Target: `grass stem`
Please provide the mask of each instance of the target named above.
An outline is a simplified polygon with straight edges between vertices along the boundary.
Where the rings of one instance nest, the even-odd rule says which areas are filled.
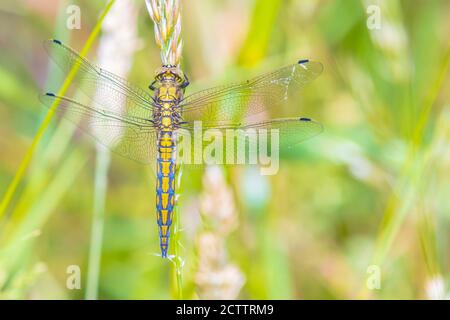
[[[181,193],[181,183],[182,169],[180,165],[178,165],[176,171],[177,182],[176,186],[177,190],[176,192],[177,196],[174,208],[173,234],[173,238],[172,243],[173,243],[174,259],[173,261],[174,265],[174,271],[176,286],[175,290],[177,299],[183,299],[183,276],[182,272],[183,264],[183,259],[181,255],[180,229],[179,202],[179,196]]]
[[[88,268],[87,282],[85,295],[85,299],[90,300],[96,300],[98,296],[98,289],[101,259],[103,236],[106,192],[107,186],[107,176],[110,159],[110,154],[108,150],[102,146],[97,147],[97,153],[95,173],[95,184],[94,201],[92,221],[91,237],[90,246]]]

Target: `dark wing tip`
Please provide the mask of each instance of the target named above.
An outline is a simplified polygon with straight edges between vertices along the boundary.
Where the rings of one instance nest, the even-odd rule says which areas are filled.
[[[55,94],[50,92],[48,92],[44,95],[48,96],[55,97]]]
[[[303,64],[309,62],[309,60],[307,59],[301,59],[303,60],[299,60],[298,63],[299,64]]]
[[[302,117],[298,119],[301,121],[303,121],[308,122],[313,121],[309,118]]]

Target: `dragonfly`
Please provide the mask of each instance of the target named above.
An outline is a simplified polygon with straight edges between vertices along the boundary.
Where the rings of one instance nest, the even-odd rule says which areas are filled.
[[[291,147],[322,132],[322,125],[312,119],[303,117],[283,118],[267,120],[253,120],[261,113],[280,110],[289,100],[290,93],[298,91],[320,75],[323,69],[322,63],[304,59],[269,73],[238,83],[210,88],[185,96],[185,91],[189,84],[189,79],[178,66],[164,65],[156,70],[153,82],[145,90],[91,62],[57,39],[51,39],[44,42],[44,46],[49,55],[65,74],[70,74],[78,96],[80,91],[83,95],[84,100],[68,96],[61,96],[53,92],[48,92],[40,96],[41,102],[49,108],[58,103],[57,112],[80,127],[102,144],[121,156],[153,166],[156,177],[156,212],[161,256],[167,259],[171,227],[174,217],[177,156],[177,137],[195,134],[195,123],[201,120],[202,130],[213,129],[217,131],[258,129],[275,130],[279,133],[281,146]]]

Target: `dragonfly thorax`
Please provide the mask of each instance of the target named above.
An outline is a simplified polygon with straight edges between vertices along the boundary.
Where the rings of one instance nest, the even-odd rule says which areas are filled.
[[[153,116],[153,121],[159,128],[159,129],[164,131],[176,129],[181,120],[181,116],[179,112],[178,104],[182,100],[184,88],[181,86],[184,80],[182,77],[182,71],[175,67],[164,66],[157,72],[156,79],[159,85],[156,87],[154,99],[156,106]]]
[[[172,82],[176,84],[181,85],[185,82],[185,77],[183,73],[179,67],[175,66],[162,66],[162,67],[156,70],[155,77],[156,80],[161,83],[168,82]]]
[[[153,114],[153,121],[156,126],[161,130],[172,130],[176,129],[181,121],[181,115],[179,111],[178,103],[182,97],[182,90],[178,86],[174,86],[167,84],[165,84],[156,90],[155,95],[155,99],[156,103],[155,107]]]
[[[157,101],[161,104],[165,103],[166,102],[175,104],[176,102],[181,100],[183,96],[183,90],[177,85],[173,83],[169,82],[165,82],[161,84],[161,86],[155,91],[155,95],[156,101]]]

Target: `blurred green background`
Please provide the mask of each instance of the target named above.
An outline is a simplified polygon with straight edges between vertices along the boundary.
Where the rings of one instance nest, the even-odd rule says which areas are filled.
[[[178,212],[179,222],[176,265],[157,256],[159,248],[154,205],[154,181],[150,169],[112,154],[104,202],[103,240],[98,281],[89,277],[92,221],[97,174],[95,142],[56,116],[45,132],[24,176],[0,220],[0,299],[83,299],[166,299],[179,297],[188,298],[311,299],[436,299],[449,297],[450,272],[450,169],[450,80],[448,76],[450,15],[450,1],[312,0],[191,0],[182,2],[183,69],[192,81],[187,93],[207,87],[245,79],[306,57],[323,63],[325,72],[301,93],[301,97],[275,116],[308,116],[322,123],[326,129],[321,135],[283,153],[278,175],[260,177],[257,168],[239,166],[201,170],[183,169]],[[0,198],[5,194],[48,110],[40,104],[36,96],[47,88],[57,89],[64,78],[50,65],[41,41],[51,37],[61,39],[80,52],[107,2],[101,1],[5,1],[0,6]],[[151,22],[143,1],[134,1],[139,47],[133,56],[129,80],[146,89],[160,63]],[[81,8],[81,29],[67,29],[67,7],[73,3]],[[74,274],[70,266],[79,266],[81,288],[71,288]],[[87,56],[95,62],[100,33]]]

